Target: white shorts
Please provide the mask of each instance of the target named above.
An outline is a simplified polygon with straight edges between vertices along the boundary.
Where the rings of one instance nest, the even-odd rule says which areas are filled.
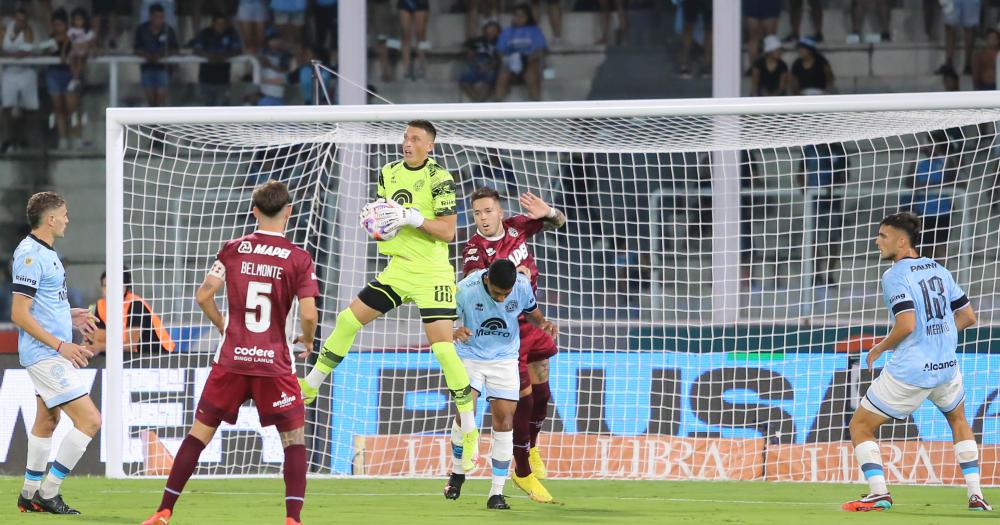
[[[41,397],[46,406],[51,409],[88,394],[90,390],[84,384],[77,370],[70,361],[61,356],[57,356],[34,363],[26,368],[34,386],[37,395]]]
[[[4,108],[12,108],[17,107],[27,110],[37,110],[39,106],[37,74],[33,69],[9,67],[4,69],[0,77],[0,105]]]
[[[961,373],[957,372],[951,380],[934,388],[924,388],[907,384],[899,381],[884,371],[873,381],[860,405],[872,412],[881,414],[899,420],[905,419],[921,405],[925,399],[929,399],[942,413],[949,413],[964,401],[965,396]]]
[[[499,399],[517,402],[519,398],[520,382],[517,359],[503,360],[479,360],[462,358],[462,362],[466,369],[470,380],[470,386],[487,399]]]

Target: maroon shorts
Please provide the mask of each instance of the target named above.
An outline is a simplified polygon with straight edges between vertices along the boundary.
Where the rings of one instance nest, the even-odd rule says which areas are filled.
[[[297,376],[291,373],[283,376],[254,376],[235,373],[215,364],[212,369],[208,378],[196,411],[196,420],[214,428],[222,421],[232,424],[236,422],[239,409],[247,399],[252,399],[256,404],[260,422],[263,427],[275,425],[280,432],[287,432],[305,426],[305,411]]]
[[[548,359],[558,354],[558,348],[553,338],[543,331],[530,323],[522,316],[519,320],[520,338],[519,366],[520,386],[522,390],[531,385],[527,364]]]

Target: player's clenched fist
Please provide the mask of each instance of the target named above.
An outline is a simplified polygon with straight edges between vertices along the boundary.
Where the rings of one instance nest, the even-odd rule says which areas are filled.
[[[556,338],[558,334],[558,329],[555,324],[549,321],[545,321],[539,325],[539,328],[549,335],[553,338]]]

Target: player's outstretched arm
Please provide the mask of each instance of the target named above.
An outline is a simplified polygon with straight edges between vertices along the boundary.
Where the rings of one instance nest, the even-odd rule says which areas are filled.
[[[220,333],[224,333],[225,329],[223,316],[218,308],[215,297],[218,292],[224,285],[224,281],[216,276],[209,274],[196,292],[196,301],[201,309]]]
[[[38,341],[54,349],[61,355],[72,362],[76,368],[86,366],[94,354],[88,347],[75,344],[71,341],[62,341],[48,331],[29,313],[35,299],[19,293],[14,293],[11,314],[11,321],[16,325]]]
[[[524,214],[531,219],[545,221],[545,230],[553,230],[558,229],[565,225],[567,221],[566,216],[559,210],[547,204],[544,200],[530,192],[525,192],[518,198]]]
[[[895,323],[886,338],[881,341],[870,349],[867,360],[868,367],[871,369],[880,355],[886,351],[894,348],[913,332],[916,324],[914,310],[909,310],[900,313],[895,316]]]
[[[956,327],[960,331],[975,325],[977,321],[977,317],[971,303],[969,303],[964,307],[955,312],[954,311],[954,316]]]

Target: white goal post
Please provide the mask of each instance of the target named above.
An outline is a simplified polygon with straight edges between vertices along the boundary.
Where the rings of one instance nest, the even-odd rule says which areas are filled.
[[[249,190],[271,176],[289,182],[296,202],[288,236],[314,253],[323,293],[319,339],[328,336],[336,315],[383,264],[356,223],[357,211],[373,193],[371,181],[378,166],[396,158],[403,128],[410,119],[429,119],[439,130],[433,157],[455,176],[461,202],[480,183],[499,185],[509,214],[517,213],[516,192],[533,191],[568,212],[570,228],[531,240],[541,270],[539,302],[561,328],[560,353],[552,361],[553,405],[542,443],[554,476],[580,478],[853,481],[861,475],[848,450],[845,419],[872,378],[858,357],[889,325],[877,280],[886,267],[872,250],[873,231],[884,214],[912,208],[933,219],[928,248],[951,270],[977,307],[981,324],[961,340],[969,415],[983,446],[983,483],[1000,484],[1000,472],[987,465],[1000,453],[1000,389],[998,241],[999,221],[993,187],[1000,162],[1000,92],[770,98],[554,102],[546,103],[107,109],[107,311],[122,312],[123,270],[180,341],[173,354],[125,353],[121,316],[107,318],[107,366],[102,389],[106,473],[113,478],[158,475],[189,425],[217,334],[207,330],[192,297],[222,240],[248,233]],[[444,474],[447,402],[411,310],[404,308],[367,327],[310,412],[310,473],[328,475],[423,476]],[[924,409],[882,432],[889,451],[887,474],[893,483],[958,483],[942,418]],[[241,414],[241,420],[207,449],[198,475],[275,475],[273,437]],[[461,232],[451,253],[454,259],[468,235]]]

